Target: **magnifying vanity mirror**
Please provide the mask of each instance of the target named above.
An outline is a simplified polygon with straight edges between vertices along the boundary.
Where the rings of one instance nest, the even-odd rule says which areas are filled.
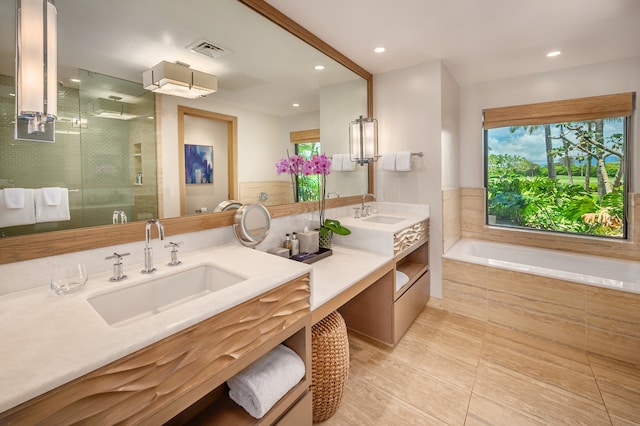
[[[159,217],[174,234],[233,224],[233,212],[211,212],[224,200],[233,199],[244,204],[264,201],[273,217],[313,210],[316,203],[286,204],[295,198],[283,200],[271,191],[278,183],[289,198],[290,176],[278,176],[274,165],[280,158],[296,153],[289,136],[293,131],[320,129],[320,150],[328,156],[348,152],[348,123],[359,115],[371,115],[371,75],[261,0],[237,0],[195,1],[192,10],[171,0],[159,0],[151,8],[146,2],[57,0],[58,18],[59,112],[56,128],[56,142],[51,144],[13,140],[13,120],[0,120],[0,188],[14,187],[37,188],[56,186],[69,189],[71,220],[0,228],[0,264],[136,240],[131,229],[150,217]],[[142,88],[142,72],[163,60],[189,63],[192,68],[218,76],[218,92],[196,100],[154,94]],[[15,0],[0,4],[0,105],[2,116],[14,117]],[[179,124],[178,107],[236,119],[234,129],[224,122],[226,150],[189,134],[189,123]],[[329,176],[327,190],[341,197],[328,200],[327,207],[350,204],[361,194],[372,191],[373,167],[366,167],[354,173],[336,172]],[[214,177],[211,183],[185,184],[184,145],[212,146]],[[225,51],[215,58],[185,48],[204,39]],[[129,223],[112,228],[113,210],[125,211]]]
[[[262,204],[246,204],[237,209],[234,218],[233,231],[238,241],[242,244],[248,247],[254,247],[263,241],[267,237],[269,232],[271,219],[268,211]]]

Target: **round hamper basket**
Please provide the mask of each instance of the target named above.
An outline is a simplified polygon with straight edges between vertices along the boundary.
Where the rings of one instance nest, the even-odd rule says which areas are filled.
[[[334,311],[316,324],[312,326],[312,385],[313,423],[320,422],[332,417],[340,405],[349,370],[349,345],[346,325],[344,320],[338,312]]]

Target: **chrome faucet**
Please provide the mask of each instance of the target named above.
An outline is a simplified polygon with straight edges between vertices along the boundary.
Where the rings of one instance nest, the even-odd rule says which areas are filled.
[[[365,209],[365,207],[369,207],[370,206],[365,206],[365,199],[368,195],[369,196],[373,197],[374,202],[375,200],[375,195],[370,193],[365,193],[364,195],[363,193],[361,206],[362,212],[361,217],[365,217],[369,215],[368,209]]]
[[[151,239],[151,225],[155,224],[158,230],[159,237],[160,241],[164,239],[164,228],[158,219],[150,219],[146,221],[145,232],[145,238],[144,261],[145,263],[144,268],[141,272],[145,274],[152,273],[157,269],[153,267],[153,255],[152,248],[150,243]]]

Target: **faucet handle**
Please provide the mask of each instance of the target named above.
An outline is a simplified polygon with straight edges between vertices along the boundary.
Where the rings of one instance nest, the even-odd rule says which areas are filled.
[[[171,260],[168,264],[168,266],[175,266],[181,264],[182,262],[178,260],[177,256],[178,254],[178,248],[183,244],[183,241],[178,242],[168,242],[170,243],[164,246],[166,248],[172,247],[171,254]]]
[[[358,207],[354,207],[354,218],[360,218],[360,208]]]
[[[112,256],[105,257],[105,260],[116,259],[115,263],[113,265],[113,276],[108,280],[114,282],[123,280],[128,277],[123,274],[123,267],[122,258],[131,254],[129,253],[124,253],[120,254],[114,252]]]

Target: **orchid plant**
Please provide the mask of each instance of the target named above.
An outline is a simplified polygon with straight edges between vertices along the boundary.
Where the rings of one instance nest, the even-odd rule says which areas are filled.
[[[326,177],[331,171],[331,160],[325,155],[313,154],[310,160],[298,155],[292,155],[286,158],[282,158],[275,164],[278,176],[284,173],[291,175],[292,182],[294,190],[294,199],[296,198],[297,186],[299,176],[305,176],[316,175],[318,178],[318,201],[320,221],[320,236],[326,236],[331,231],[340,235],[347,235],[352,232],[341,225],[339,221],[331,219],[325,219],[326,197]]]

